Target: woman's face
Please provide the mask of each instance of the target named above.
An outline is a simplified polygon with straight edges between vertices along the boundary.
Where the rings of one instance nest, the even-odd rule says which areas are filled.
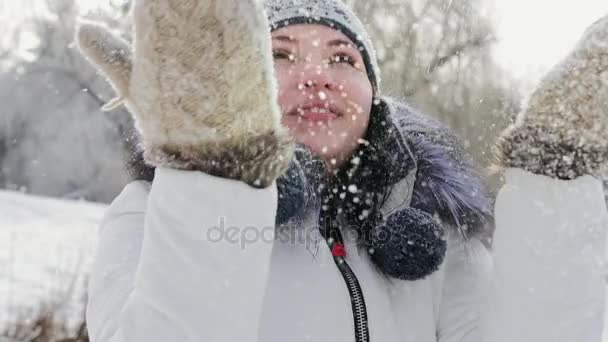
[[[279,103],[282,113],[282,122],[299,143],[306,145],[323,158],[332,169],[338,167],[349,158],[359,141],[364,136],[368,125],[373,93],[362,56],[357,48],[347,36],[326,26],[320,25],[302,24],[285,27],[272,32],[272,43],[275,69],[279,87]]]

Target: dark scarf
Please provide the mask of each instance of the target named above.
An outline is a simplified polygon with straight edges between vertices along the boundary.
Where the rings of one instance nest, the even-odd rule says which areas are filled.
[[[378,102],[373,107],[366,135],[354,152],[349,162],[336,173],[329,181],[329,185],[324,200],[329,208],[326,216],[336,217],[339,213],[343,213],[349,229],[354,229],[359,239],[360,247],[370,247],[372,230],[383,221],[380,212],[380,208],[388,197],[393,186],[408,175],[417,166],[413,155],[409,153],[410,149],[393,122],[385,102]]]
[[[446,229],[456,229],[465,239],[474,237],[480,238],[492,222],[492,205],[479,175],[472,164],[464,156],[464,152],[457,138],[437,122],[423,115],[417,113],[407,106],[389,99],[384,99],[374,104],[366,136],[354,153],[351,162],[337,172],[329,181],[323,196],[324,208],[321,215],[320,226],[327,236],[333,237],[328,227],[333,227],[343,232],[356,234],[359,248],[370,252],[370,257],[381,273],[398,279],[413,280],[424,278],[438,269],[442,262],[447,248],[444,234]],[[381,208],[397,184],[407,176],[413,169],[416,173],[410,207],[384,217]],[[341,213],[346,220],[336,220]]]

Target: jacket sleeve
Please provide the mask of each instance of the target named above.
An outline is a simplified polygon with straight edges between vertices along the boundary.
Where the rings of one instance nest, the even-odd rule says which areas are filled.
[[[196,171],[183,171],[159,167],[146,200],[145,182],[132,182],[112,204],[101,227],[101,238],[90,284],[87,321],[92,340],[96,342],[149,341],[256,341],[274,234],[274,224],[277,201],[276,188],[255,189],[241,182],[215,177]]]
[[[494,319],[492,342],[512,341],[527,342],[547,341],[570,342],[600,342],[604,323],[606,235],[608,218],[601,181],[590,176],[586,176],[567,181],[534,174],[518,169],[507,169],[505,184],[498,194],[496,205],[496,230],[493,250],[496,265],[497,309]]]
[[[476,238],[464,239],[456,230],[452,230],[448,236],[448,247],[444,265],[443,282],[443,287],[439,309],[439,316],[437,330],[437,342],[490,342],[484,339],[485,329],[485,316],[489,302],[488,296],[490,295],[493,262],[488,250],[480,240]]]

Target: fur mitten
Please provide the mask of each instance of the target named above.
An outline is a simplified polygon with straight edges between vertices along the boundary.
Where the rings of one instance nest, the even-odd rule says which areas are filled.
[[[530,172],[562,179],[573,179],[586,174],[596,175],[605,174],[608,168],[608,15],[588,28],[581,40],[568,57],[545,77],[532,95],[526,110],[520,114],[516,123],[504,132],[497,146],[500,166],[505,167],[521,168]]]
[[[268,187],[286,168],[293,155],[293,141],[280,123],[280,112],[277,101],[277,89],[271,54],[271,41],[267,21],[260,3],[255,0],[135,0],[133,8],[135,29],[133,54],[128,44],[98,25],[84,23],[78,30],[77,38],[81,52],[109,79],[119,96],[109,107],[124,103],[134,117],[137,129],[141,133],[145,161],[151,165],[202,171],[217,176],[241,180],[255,187]]]

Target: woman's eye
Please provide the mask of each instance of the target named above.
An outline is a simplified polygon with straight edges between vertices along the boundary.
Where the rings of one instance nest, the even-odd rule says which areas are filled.
[[[295,59],[294,55],[288,52],[284,51],[275,50],[274,52],[273,50],[273,59],[276,60],[281,60],[294,61]]]
[[[339,63],[346,63],[354,67],[355,67],[359,66],[355,59],[351,56],[347,54],[341,53],[334,55],[330,60],[330,64]]]

